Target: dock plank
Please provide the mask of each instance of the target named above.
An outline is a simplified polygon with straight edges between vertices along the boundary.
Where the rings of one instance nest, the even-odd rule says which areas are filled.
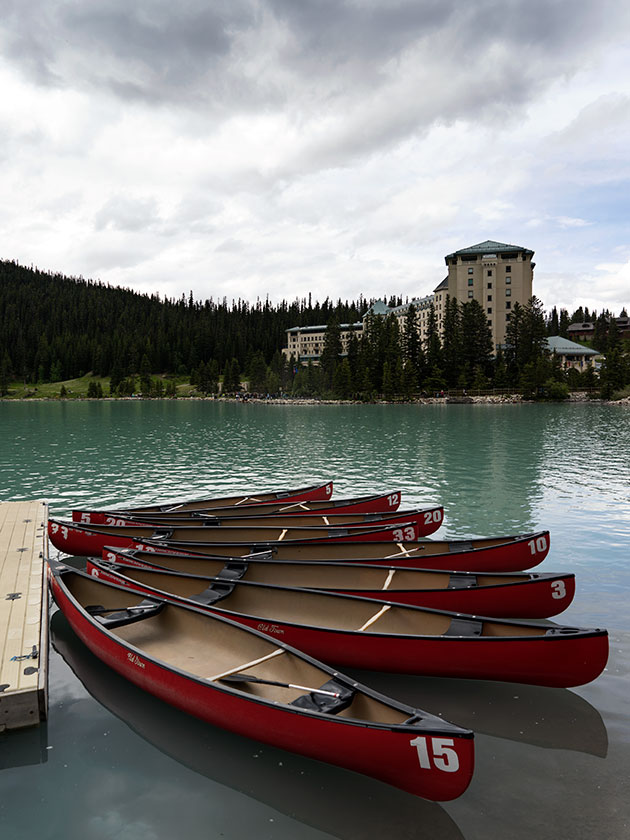
[[[37,724],[47,716],[48,604],[44,567],[47,554],[47,506],[42,500],[0,503],[0,730]]]

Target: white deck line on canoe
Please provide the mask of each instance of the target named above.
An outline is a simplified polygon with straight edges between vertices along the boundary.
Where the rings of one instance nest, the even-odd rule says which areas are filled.
[[[0,731],[39,724],[47,715],[48,623],[48,599],[45,563],[48,554],[47,525],[48,512],[46,503],[40,500],[18,502],[0,502]]]

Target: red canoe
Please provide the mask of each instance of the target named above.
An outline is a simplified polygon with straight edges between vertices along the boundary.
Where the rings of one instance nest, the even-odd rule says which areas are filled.
[[[90,526],[51,518],[48,523],[48,535],[53,545],[65,553],[82,556],[100,555],[105,545],[112,545],[116,547],[132,547],[139,541],[153,540],[181,542],[191,546],[208,543],[219,538],[221,542],[239,546],[248,546],[252,544],[275,544],[308,543],[389,541],[390,542],[417,541],[420,537],[419,529],[414,522],[406,522],[372,528],[343,526],[335,528],[327,526],[299,527],[239,527],[223,526],[219,529],[205,526],[190,527],[141,525]]]
[[[418,569],[404,569],[373,564],[274,560],[268,555],[216,559],[198,554],[179,555],[166,552],[149,552],[132,549],[108,549],[103,549],[103,560],[123,566],[139,566],[207,577],[227,577],[252,582],[321,590],[431,608],[503,618],[549,618],[563,612],[572,602],[575,592],[575,575],[570,573],[499,573],[492,575],[483,573]]]
[[[313,485],[302,488],[286,490],[257,492],[253,491],[232,496],[214,497],[201,500],[189,500],[181,502],[170,502],[157,505],[142,506],[123,509],[123,513],[132,515],[133,512],[140,513],[152,513],[177,510],[182,511],[203,510],[227,506],[236,507],[249,504],[272,503],[280,500],[284,503],[293,501],[308,500],[330,500],[333,493],[333,482],[329,481],[323,484]],[[86,524],[105,524],[107,518],[111,511],[100,511],[72,510],[72,519]]]
[[[608,636],[606,631],[501,619],[435,610],[319,591],[245,582],[226,577],[215,579],[136,567],[115,567],[96,560],[88,560],[88,571],[95,576],[155,597],[190,603],[229,617],[249,627],[273,635],[319,659],[346,667],[419,675],[493,680],[557,687],[577,686],[594,680],[605,668],[608,656]]]
[[[140,687],[168,703],[207,722],[269,744],[369,775],[409,792],[433,800],[451,800],[464,793],[471,780],[474,762],[473,734],[434,715],[391,700],[276,639],[198,608],[145,598],[118,587],[105,584],[53,561],[48,569],[52,595],[76,634],[103,662]]]
[[[205,509],[190,509],[164,506],[164,510],[140,508],[133,508],[104,511],[97,511],[76,509],[72,511],[72,520],[84,524],[104,524],[111,525],[122,524],[117,520],[129,517],[151,522],[156,521],[156,517],[168,517],[169,521],[194,516],[215,515],[220,516],[237,514],[245,516],[261,514],[268,515],[276,513],[287,515],[315,512],[321,515],[345,513],[390,513],[399,509],[402,495],[400,491],[390,491],[389,493],[335,500],[320,500],[306,499],[244,504],[240,506],[235,504]]]
[[[233,527],[274,527],[285,528],[314,527],[339,528],[370,528],[388,525],[414,524],[420,537],[431,536],[444,522],[444,509],[440,506],[407,510],[388,513],[329,513],[307,512],[287,514],[257,512],[253,515],[243,515],[243,509],[219,516],[211,513],[189,514],[185,517],[165,514],[158,514],[148,517],[118,517],[107,526],[153,526],[158,528],[205,527],[209,529],[207,533],[212,537],[214,528]],[[102,529],[104,526],[87,526]]]
[[[361,543],[345,542],[278,543],[272,544],[251,543],[246,545],[223,543],[200,544],[152,541],[136,541],[130,547],[153,552],[190,553],[218,557],[247,557],[253,553],[267,551],[273,559],[293,561],[318,561],[322,560],[346,562],[351,561],[408,568],[486,572],[516,572],[532,568],[542,562],[549,551],[550,539],[548,530],[523,535],[465,540],[435,541],[429,540],[413,543],[368,542]]]

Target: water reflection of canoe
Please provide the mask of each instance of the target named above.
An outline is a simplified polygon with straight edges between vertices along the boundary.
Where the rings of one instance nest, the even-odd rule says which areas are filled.
[[[436,716],[402,704],[378,694],[283,643],[224,618],[196,608],[143,597],[50,560],[49,577],[52,594],[75,632],[105,663],[142,688],[177,707],[208,722],[252,738],[369,775],[414,794],[436,800],[450,800],[462,794],[472,778],[474,749],[472,732],[449,723]]]
[[[48,535],[55,548],[66,553],[81,556],[100,554],[104,546],[133,547],[138,541],[159,540],[163,542],[180,541],[190,545],[205,544],[218,538],[222,543],[244,546],[256,543],[267,545],[277,543],[288,544],[308,543],[323,544],[335,542],[357,542],[384,541],[388,542],[417,541],[421,535],[420,530],[413,521],[388,525],[355,527],[345,526],[335,528],[321,525],[309,527],[273,526],[223,526],[219,529],[202,526],[192,527],[141,525],[84,525],[68,521],[50,518],[48,522]]]
[[[608,736],[606,727],[598,710],[581,696],[567,689],[485,682],[473,680],[453,680],[353,670],[352,674],[360,680],[365,679],[380,691],[390,694],[411,704],[417,696],[432,709],[436,709],[447,718],[474,729],[477,736],[482,734],[550,749],[575,751],[605,758],[608,750]]]
[[[88,558],[87,571],[95,576],[155,597],[196,605],[278,638],[321,660],[343,666],[390,672],[509,681],[559,687],[575,686],[594,680],[604,669],[608,656],[608,636],[606,631],[474,616],[312,590],[239,581],[232,578],[212,579],[162,570],[113,565]]]
[[[143,566],[208,577],[220,576],[252,582],[322,590],[440,609],[508,618],[549,618],[565,610],[573,599],[575,591],[575,575],[570,573],[500,573],[494,574],[397,568],[372,564],[298,561],[294,562],[274,560],[264,554],[245,558],[219,559],[192,554],[186,555],[163,552],[148,552],[135,549],[112,549],[104,548],[103,560],[124,565]]]
[[[307,542],[261,542],[231,543],[226,541],[202,542],[175,541],[171,536],[159,539],[120,537],[116,538],[99,528],[100,537],[93,541],[88,536],[83,556],[100,555],[105,544],[120,548],[146,548],[151,551],[190,552],[223,557],[246,556],[254,552],[269,551],[277,560],[331,560],[368,562],[400,567],[420,567],[430,569],[487,572],[512,572],[530,569],[543,561],[549,551],[550,539],[548,531],[512,536],[463,540],[425,540],[413,542],[366,542],[327,540],[314,540]],[[66,546],[71,529],[91,530],[49,520],[49,535],[55,547],[64,552],[72,554]],[[166,532],[153,531],[158,534]]]
[[[142,738],[182,765],[209,779],[233,789],[304,824],[344,840],[370,840],[375,837],[386,836],[410,838],[426,832],[433,840],[463,840],[463,836],[455,823],[439,804],[408,794],[365,776],[277,749],[271,746],[258,745],[253,749],[251,740],[210,726],[146,693],[107,667],[78,639],[61,612],[55,612],[50,623],[52,645],[92,696]],[[92,716],[86,713],[72,716],[73,736],[78,743],[87,743],[80,730]],[[142,767],[143,783],[151,789],[155,762],[147,761]],[[110,749],[116,732],[110,732]],[[124,767],[118,766],[118,775],[124,774]],[[165,779],[159,778],[160,788]]]
[[[131,507],[112,511],[97,511],[77,509],[72,511],[72,519],[79,522],[97,524],[104,524],[109,515],[121,512],[128,513],[153,513],[165,511],[182,511],[205,510],[222,507],[236,507],[250,504],[282,501],[283,505],[293,501],[328,500],[332,497],[333,489],[333,481],[322,484],[317,484],[295,489],[285,489],[274,491],[249,491],[235,496],[214,497],[198,500],[173,501],[155,505]]]
[[[72,510],[72,521],[88,524],[117,524],[117,520],[129,516],[151,522],[158,520],[175,521],[193,516],[202,518],[206,516],[228,516],[237,514],[241,516],[266,515],[280,514],[285,515],[298,515],[302,513],[316,513],[320,515],[335,514],[365,514],[392,513],[399,509],[402,495],[400,490],[388,493],[339,499],[335,500],[297,499],[286,499],[279,501],[269,501],[262,503],[248,502],[242,505],[235,504],[198,509],[176,506],[159,509],[133,508],[105,511]]]

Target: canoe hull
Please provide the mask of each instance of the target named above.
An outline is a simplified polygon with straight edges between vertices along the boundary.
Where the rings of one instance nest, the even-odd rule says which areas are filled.
[[[211,724],[263,742],[372,776],[414,794],[438,801],[452,800],[462,794],[472,778],[474,766],[474,744],[471,733],[450,737],[418,735],[411,740],[408,729],[381,729],[350,724],[339,718],[293,713],[283,706],[253,701],[223,690],[215,683],[192,679],[183,672],[163,665],[103,631],[81,611],[65,593],[54,576],[49,576],[52,595],[74,631],[87,647],[107,665],[137,686],[170,704]]]
[[[520,635],[522,624],[514,623],[513,635],[481,636],[428,636],[379,633],[375,624],[363,630],[340,630],[331,626],[310,626],[276,618],[272,620],[223,610],[219,601],[217,606],[204,606],[206,610],[227,616],[245,626],[279,639],[319,660],[339,666],[415,675],[493,680],[554,687],[572,687],[591,682],[601,674],[608,660],[608,635],[603,629],[573,632],[573,628],[563,628],[555,635]],[[162,597],[177,603],[187,601],[171,594],[139,583],[114,570],[108,570],[89,560],[88,572],[98,578],[148,595]],[[374,615],[387,611],[389,602],[374,601]],[[339,610],[344,609],[344,599],[340,597]],[[484,622],[492,623],[494,619],[483,617]]]
[[[401,503],[402,494],[399,490],[385,494],[357,497],[337,500],[297,499],[278,500],[261,503],[248,503],[241,506],[226,504],[222,507],[213,507],[197,509],[202,514],[232,515],[236,512],[249,515],[278,513],[284,515],[298,514],[308,512],[323,514],[351,513],[355,514],[390,513],[397,511]],[[153,515],[175,517],[188,517],[197,510],[166,508],[152,509],[140,508],[120,509],[108,511],[72,510],[73,521],[85,524],[101,524],[116,525],[118,519],[126,517],[142,518],[150,522]]]
[[[132,511],[149,513],[167,510],[202,510],[225,506],[236,507],[249,504],[272,503],[280,500],[284,503],[295,501],[319,501],[332,499],[333,491],[333,481],[297,489],[274,491],[263,491],[259,493],[252,491],[241,495],[167,503],[160,505],[143,506],[126,509],[127,514]],[[106,512],[79,510],[72,510],[72,520],[86,524],[106,524],[107,518],[113,512]]]
[[[54,547],[63,552],[78,556],[99,556],[106,545],[118,547],[131,547],[140,541],[161,539],[164,543],[181,540],[192,545],[207,544],[211,540],[219,538],[223,542],[236,546],[248,546],[254,542],[262,544],[276,543],[285,545],[299,543],[320,544],[333,543],[386,541],[395,542],[420,540],[419,530],[412,521],[388,526],[354,528],[350,527],[332,528],[323,527],[299,528],[268,527],[238,528],[222,527],[216,531],[209,527],[162,527],[149,525],[119,526],[100,526],[85,525],[51,518],[48,522],[48,536]]]
[[[575,596],[575,575],[570,573],[552,574],[498,574],[490,577],[473,573],[419,569],[408,569],[355,563],[275,561],[267,558],[247,558],[245,571],[239,575],[239,580],[322,590],[354,596],[383,599],[402,604],[503,618],[543,619],[557,615],[567,609]],[[102,560],[123,566],[155,568],[179,573],[215,577],[221,573],[231,561],[191,554],[185,555],[107,549],[103,549]],[[426,584],[426,578],[441,579],[430,588]]]
[[[120,527],[142,527],[171,528],[190,527],[194,528],[205,527],[209,538],[219,537],[224,527],[250,528],[255,527],[304,528],[315,527],[333,529],[365,529],[390,525],[414,525],[419,538],[428,537],[440,528],[444,519],[444,511],[442,507],[431,508],[407,510],[402,512],[370,514],[370,513],[327,514],[312,513],[288,516],[280,514],[247,516],[235,515],[217,517],[209,513],[204,515],[206,521],[198,516],[185,519],[181,517],[170,517],[165,514],[149,518],[117,517],[105,525]]]
[[[399,568],[424,568],[429,569],[486,572],[518,572],[530,569],[541,563],[547,555],[550,546],[549,531],[515,537],[497,538],[496,544],[462,548],[462,541],[445,541],[441,543],[398,543],[394,544],[383,542],[360,543],[294,544],[270,544],[252,543],[241,546],[223,543],[199,544],[169,541],[165,543],[145,540],[134,541],[132,546],[125,546],[153,552],[166,551],[183,554],[193,553],[218,557],[244,557],[260,551],[270,551],[274,559],[292,561],[327,561],[354,562],[392,566]]]

